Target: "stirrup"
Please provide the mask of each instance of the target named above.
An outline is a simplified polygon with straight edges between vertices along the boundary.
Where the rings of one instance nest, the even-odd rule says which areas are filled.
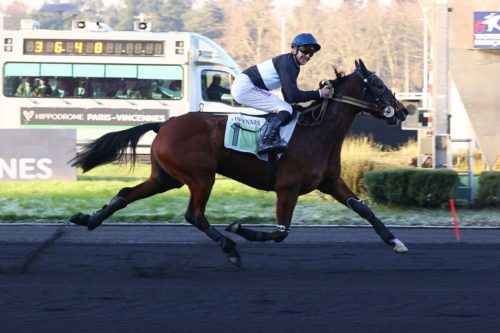
[[[288,147],[286,141],[280,138],[274,142],[270,142],[264,143],[263,140],[258,144],[257,151],[258,154],[265,154],[271,152],[277,153],[281,153],[285,151]]]

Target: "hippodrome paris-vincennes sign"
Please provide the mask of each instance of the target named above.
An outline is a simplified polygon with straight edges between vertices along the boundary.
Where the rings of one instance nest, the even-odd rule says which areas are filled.
[[[66,163],[74,156],[76,148],[76,130],[72,129],[2,129],[0,132],[0,181],[20,181],[43,180],[76,180],[76,168],[70,166]]]
[[[65,125],[68,126],[97,125],[114,126],[133,126],[148,122],[165,122],[169,117],[169,110],[144,109],[136,110],[125,110],[106,108],[60,108],[38,107],[22,107],[20,116],[21,118],[21,126]]]

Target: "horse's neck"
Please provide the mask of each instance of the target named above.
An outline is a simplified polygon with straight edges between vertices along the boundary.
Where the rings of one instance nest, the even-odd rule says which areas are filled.
[[[325,118],[321,126],[321,131],[326,133],[330,137],[332,141],[343,140],[347,134],[353,122],[356,115],[356,110],[355,112],[354,107],[346,104],[336,103],[331,103],[326,113]]]
[[[324,142],[325,150],[329,152],[329,156],[340,156],[342,144],[349,131],[352,124],[357,113],[353,106],[337,103],[331,103],[322,122],[317,131],[317,139]]]
[[[326,124],[325,129],[334,135],[336,140],[333,141],[342,143],[348,132],[359,110],[357,106],[341,102],[330,102],[325,114],[330,117],[325,122]],[[338,85],[334,85],[336,93],[340,93],[342,95],[358,98],[360,98],[356,96],[360,93],[353,89],[353,85],[350,80],[354,78],[352,74],[341,79]]]

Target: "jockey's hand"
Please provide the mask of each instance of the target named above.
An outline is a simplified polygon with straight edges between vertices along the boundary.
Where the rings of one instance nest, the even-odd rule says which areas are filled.
[[[333,87],[325,85],[324,87],[319,90],[320,96],[321,98],[328,99],[332,98],[333,93],[334,91]]]

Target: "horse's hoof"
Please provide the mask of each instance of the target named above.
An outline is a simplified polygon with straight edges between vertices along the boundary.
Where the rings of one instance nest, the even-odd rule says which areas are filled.
[[[234,241],[227,237],[223,237],[220,242],[220,246],[221,246],[223,252],[226,253],[228,260],[234,265],[238,267],[241,267],[241,259],[239,253],[236,248],[236,244]]]
[[[90,216],[88,220],[86,225],[88,230],[91,231],[95,229],[102,224],[103,221],[97,218],[94,217],[96,216]]]
[[[227,258],[229,261],[231,263],[237,267],[241,267],[241,258],[238,251],[234,248],[228,253],[227,254]]]
[[[80,212],[70,217],[69,221],[77,225],[86,226],[89,231],[91,231],[98,227],[102,222],[101,220],[97,218],[96,219],[94,215],[85,214]]]
[[[236,233],[237,233],[237,232],[241,226],[242,225],[238,222],[235,222],[231,223],[228,227],[227,226],[225,230],[229,232]]]
[[[405,244],[398,239],[396,238],[390,241],[391,245],[393,245],[393,250],[398,253],[403,253],[408,252],[408,248],[404,245]]]
[[[88,230],[91,231],[97,228],[100,224],[100,223],[98,224],[88,224],[87,227]]]
[[[76,225],[87,226],[89,214],[84,214],[80,212],[78,212],[69,219],[70,222],[76,224]]]

